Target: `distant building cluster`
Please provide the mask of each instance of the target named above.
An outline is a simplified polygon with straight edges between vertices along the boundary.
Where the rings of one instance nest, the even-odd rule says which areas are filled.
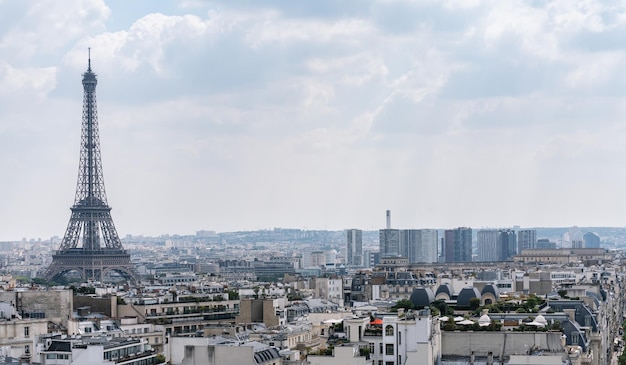
[[[43,241],[0,242],[0,364],[78,365],[89,364],[151,365],[155,364],[188,365],[252,364],[257,365],[429,365],[485,364],[598,365],[615,364],[623,351],[624,293],[624,240],[609,251],[598,234],[575,227],[538,239],[539,229],[473,229],[465,226],[451,229],[393,229],[390,210],[386,212],[386,227],[375,233],[352,228],[341,232],[286,229],[222,233],[203,230],[192,236],[126,237],[123,243],[116,233],[104,192],[98,137],[95,98],[97,79],[90,62],[83,77],[84,97],[80,170],[76,198],[65,237]],[[625,232],[611,231],[604,238],[626,237]]]

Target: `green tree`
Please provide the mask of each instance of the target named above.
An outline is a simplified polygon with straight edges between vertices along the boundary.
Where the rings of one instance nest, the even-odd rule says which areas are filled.
[[[469,303],[469,309],[472,310],[476,310],[480,305],[480,299],[478,298],[470,298]]]
[[[530,311],[536,307],[538,303],[538,299],[536,297],[532,297],[527,298],[525,304],[525,308]]]
[[[444,300],[440,299],[435,301],[431,303],[431,307],[433,307],[439,310],[441,316],[451,315],[454,314],[454,310],[448,306],[446,302]]]
[[[415,306],[411,300],[407,299],[401,299],[391,308],[393,312],[394,311],[398,311],[398,309],[402,308],[406,310],[413,309],[415,309]]]

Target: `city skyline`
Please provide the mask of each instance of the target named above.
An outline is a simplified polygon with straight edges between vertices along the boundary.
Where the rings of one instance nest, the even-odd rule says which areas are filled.
[[[619,40],[626,29],[625,4],[546,2],[542,3],[373,1],[296,3],[235,1],[226,3],[190,1],[174,2],[73,1],[59,5],[46,1],[0,3],[0,220],[0,241],[62,236],[70,216],[79,156],[82,92],[79,82],[91,46],[93,67],[99,75],[98,98],[102,156],[108,199],[120,235],[192,234],[199,230],[230,231],[287,228],[338,230],[349,228],[377,230],[385,227],[384,210],[394,211],[393,228],[625,226],[626,204],[624,165],[626,129],[623,104],[626,79],[619,72],[626,63],[626,48]]]

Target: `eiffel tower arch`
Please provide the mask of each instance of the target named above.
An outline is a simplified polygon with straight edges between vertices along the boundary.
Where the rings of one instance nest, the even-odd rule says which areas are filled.
[[[87,71],[81,76],[84,92],[83,103],[80,156],[78,178],[74,203],[71,208],[71,216],[62,241],[57,251],[53,254],[52,261],[43,275],[47,280],[55,280],[71,272],[77,272],[83,280],[102,281],[109,273],[115,273],[133,284],[138,284],[139,276],[130,259],[130,253],[123,248],[112,219],[105,191],[101,158],[96,99],[97,76],[92,72],[90,56]]]

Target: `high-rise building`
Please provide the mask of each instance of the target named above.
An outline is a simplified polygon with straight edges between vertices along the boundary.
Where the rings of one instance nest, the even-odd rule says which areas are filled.
[[[584,247],[587,248],[600,248],[600,237],[596,234],[592,232],[586,232],[583,236],[584,243]]]
[[[363,266],[363,257],[362,234],[362,230],[356,229],[347,229],[346,232],[346,260],[347,265],[360,267]]]
[[[428,229],[409,229],[400,231],[400,255],[407,257],[410,263],[430,263],[437,262],[437,255],[438,233],[436,230]]]
[[[386,210],[386,229],[379,229],[379,249],[380,257],[386,257],[397,256],[401,255],[400,240],[400,231],[397,229],[391,229],[391,214],[390,210]]]
[[[513,256],[517,254],[517,237],[515,231],[508,229],[501,229],[499,232],[499,243],[501,248],[501,252],[500,261],[507,261],[512,260]]]
[[[532,249],[537,248],[537,230],[528,229],[526,230],[519,230],[517,233],[518,247],[517,254],[521,253],[522,250],[527,249]]]
[[[379,229],[379,252],[381,258],[399,256],[407,258],[409,263],[430,263],[438,261],[438,231],[429,229],[391,229],[391,214],[388,209],[386,212],[386,229]]]
[[[396,229],[380,229],[379,232],[379,252],[381,257],[400,256],[400,230]]]
[[[445,262],[472,262],[472,228],[460,227],[455,229],[445,230],[444,235],[444,254]]]
[[[509,229],[500,229],[498,230],[493,229],[489,230],[480,230],[477,234],[477,245],[478,261],[488,262],[489,261],[506,261],[511,260],[513,256],[517,253],[517,240],[515,232]]]
[[[499,231],[497,230],[491,229],[489,230],[479,230],[477,233],[477,260],[483,262],[500,261],[499,257],[498,248],[498,241]]]

